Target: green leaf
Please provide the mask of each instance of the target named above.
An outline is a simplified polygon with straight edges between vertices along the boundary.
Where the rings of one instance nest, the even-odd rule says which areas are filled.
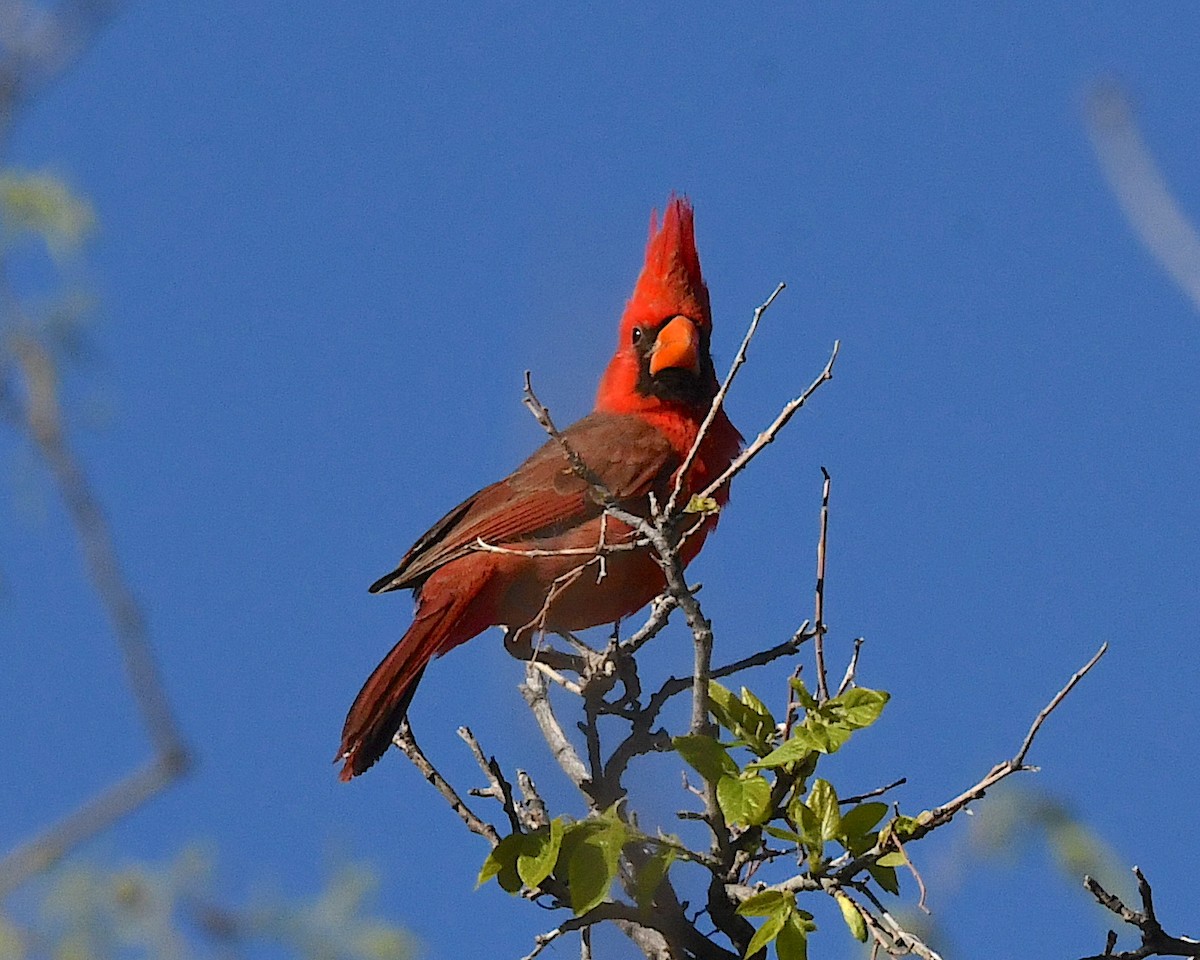
[[[795,900],[788,895],[778,890],[768,889],[750,896],[737,907],[736,913],[741,916],[768,916],[778,912]]]
[[[869,872],[883,890],[894,895],[899,895],[900,889],[897,874],[895,869],[890,867],[881,867],[876,864],[868,866]]]
[[[775,838],[790,843],[800,843],[804,842],[804,838],[793,831],[768,825],[763,828],[766,833]]]
[[[710,681],[709,687],[710,701],[710,711],[719,724],[733,733],[753,751],[760,756],[770,751],[770,740],[774,733],[775,723],[769,711],[758,698],[743,687],[740,699],[716,681]]]
[[[713,497],[702,497],[698,495],[693,495],[684,508],[684,513],[694,514],[699,513],[707,514],[718,513],[720,509],[719,503]]]
[[[838,800],[834,788],[828,781],[818,778],[813,784],[806,805],[817,818],[819,832],[822,840],[831,840],[841,835],[841,820]]]
[[[887,804],[880,802],[871,802],[861,804],[842,814],[841,818],[842,830],[842,835],[851,839],[864,836],[870,832],[886,814],[888,810]]]
[[[736,735],[741,736],[743,730],[754,722],[752,713],[732,692],[716,681],[709,680],[709,708],[717,722],[723,727]]]
[[[802,679],[798,677],[792,677],[789,681],[790,688],[797,694],[798,700],[806,711],[815,709],[818,705],[816,700],[808,690]]]
[[[876,862],[880,867],[897,867],[904,866],[907,862],[905,855],[898,851],[891,851],[880,857]]]
[[[572,909],[576,916],[582,915],[606,899],[616,873],[615,869],[610,869],[610,863],[603,850],[597,845],[584,841],[577,846],[572,855],[568,867],[568,879]]]
[[[676,849],[664,846],[658,849],[643,865],[637,873],[634,890],[635,903],[643,910],[651,908],[653,900],[677,855]]]
[[[560,850],[564,829],[564,824],[561,818],[555,818],[548,826],[526,836],[516,862],[517,874],[527,887],[536,888],[552,873]]]
[[[915,818],[903,815],[898,815],[891,820],[885,830],[895,835],[899,840],[904,841],[912,838],[918,827],[928,821],[931,816],[930,811],[924,811]]]
[[[862,914],[853,902],[845,893],[838,891],[835,896],[843,918],[852,935],[860,942],[866,942],[867,932],[865,920]]]
[[[745,957],[749,958],[772,942],[783,928],[788,918],[790,908],[771,914],[757,930],[746,950]]]
[[[801,798],[797,796],[789,803],[788,814],[790,819],[796,825],[804,843],[818,856],[822,855],[824,840],[821,831],[820,820],[811,808],[807,806]]]
[[[855,729],[867,728],[877,720],[890,697],[887,692],[854,687],[830,701],[830,704],[841,707],[845,722]]]
[[[751,826],[762,824],[769,816],[770,810],[771,787],[766,779],[758,775],[737,777],[722,776],[717,784],[717,795],[718,803],[727,823]]]
[[[807,941],[808,933],[815,928],[814,924],[800,916],[801,910],[791,915],[779,932],[776,941],[776,949],[778,960],[807,960]]]
[[[794,729],[791,737],[782,744],[758,760],[751,763],[747,768],[764,769],[775,768],[791,763],[803,760],[819,750],[810,733],[803,725]]]
[[[739,772],[737,764],[723,747],[714,738],[703,735],[688,735],[673,738],[673,745],[687,763],[691,766],[708,782],[715,783],[724,775],[736,776]]]
[[[95,226],[95,216],[90,204],[74,195],[62,180],[44,173],[23,173],[9,172],[0,175],[0,213],[8,231],[27,231],[41,237],[52,254],[58,255],[79,246]]]
[[[830,754],[835,752],[848,741],[852,732],[852,728],[837,721],[830,722],[816,714],[811,714],[806,718],[803,728],[807,731],[810,741],[816,750],[826,754]]]
[[[622,848],[628,839],[628,828],[616,815],[614,806],[599,817],[572,824],[565,831],[562,843],[563,850],[559,860],[567,859],[567,878],[570,891],[572,909],[578,917],[607,898],[612,882],[618,872]]]
[[[766,720],[769,726],[773,728],[776,724],[772,714],[767,706],[751,691],[745,685],[741,689],[741,702],[756,714]]]
[[[525,835],[517,833],[504,838],[489,854],[481,868],[477,879],[476,890],[494,877],[503,889],[511,893],[518,892],[522,886],[517,871],[516,862],[525,841]]]

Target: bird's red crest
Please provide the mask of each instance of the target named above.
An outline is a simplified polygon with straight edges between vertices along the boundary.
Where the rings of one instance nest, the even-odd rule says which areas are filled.
[[[633,325],[656,324],[672,316],[681,314],[704,326],[711,324],[709,293],[702,276],[694,235],[694,216],[692,207],[687,198],[671,195],[659,227],[656,212],[651,215],[649,241],[647,245],[644,265],[622,319],[622,340]]]

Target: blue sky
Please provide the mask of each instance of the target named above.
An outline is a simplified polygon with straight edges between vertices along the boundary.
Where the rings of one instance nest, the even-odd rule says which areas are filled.
[[[902,804],[918,809],[951,798],[1015,748],[1035,712],[1104,639],[1113,651],[1042,733],[1038,778],[1152,880],[1163,920],[1190,918],[1198,674],[1200,318],[1126,226],[1089,146],[1081,105],[1096,80],[1116,75],[1131,93],[1144,131],[1183,206],[1200,218],[1194,144],[1200,141],[1200,10],[1189,4],[836,5],[648,5],[298,3],[268,11],[231,3],[132,5],[76,67],[25,114],[10,148],[15,164],[59,171],[94,203],[102,226],[90,254],[89,283],[102,304],[91,334],[98,358],[71,381],[80,412],[99,393],[115,412],[100,431],[79,422],[77,440],[113,523],[127,572],[148,612],[164,673],[201,764],[197,775],[112,832],[100,848],[155,858],[196,837],[211,839],[230,884],[312,891],[332,860],[367,857],[380,868],[382,910],[410,924],[433,957],[522,956],[552,918],[472,882],[484,851],[398,754],[347,788],[330,765],[345,711],[364,677],[408,623],[407,599],[365,593],[428,524],[462,496],[513,468],[542,438],[518,397],[525,368],[561,423],[586,412],[639,266],[649,212],[674,189],[690,195],[715,312],[717,367],[729,362],[754,306],[785,280],[728,408],[748,436],[820,370],[835,337],[844,344],[834,380],[733,491],[733,503],[695,568],[726,659],[788,635],[809,611],[821,464],[834,476],[828,603],[834,661],[867,636],[861,680],[894,693],[887,714],[840,769],[864,788],[906,774]],[[0,612],[7,652],[0,680],[5,848],[148,755],[109,636],[49,487],[40,518],[10,496],[0,537],[7,591]],[[934,908],[970,956],[1079,955],[1100,949],[1102,933],[1091,907],[1035,853],[1007,872],[988,868]],[[453,727],[466,722],[510,765],[536,765],[537,739],[515,687],[522,671],[490,633],[436,664],[415,700],[413,721],[429,752],[462,782],[475,779]],[[686,638],[676,633],[656,653],[664,673],[690,662]]]

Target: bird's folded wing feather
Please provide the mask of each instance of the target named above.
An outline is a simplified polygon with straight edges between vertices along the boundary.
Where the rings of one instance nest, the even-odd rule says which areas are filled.
[[[437,568],[478,548],[479,541],[495,546],[528,545],[542,539],[558,536],[597,517],[603,510],[586,481],[573,470],[558,440],[550,440],[507,478],[484,488],[443,517],[413,545],[396,569],[370,587],[372,593],[417,586]],[[618,501],[643,497],[653,489],[665,486],[681,461],[666,437],[639,417],[614,414],[591,414],[568,428],[562,437]]]

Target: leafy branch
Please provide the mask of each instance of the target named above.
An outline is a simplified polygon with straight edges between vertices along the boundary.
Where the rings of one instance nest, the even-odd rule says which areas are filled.
[[[584,815],[549,812],[526,774],[518,770],[519,800],[497,761],[471,745],[488,785],[471,793],[497,801],[507,823],[503,830],[483,821],[415,750],[407,726],[395,739],[471,830],[488,838],[492,848],[476,878],[571,916],[536,940],[528,960],[568,933],[579,933],[587,957],[590,928],[613,922],[649,957],[677,960],[726,960],[761,957],[771,949],[780,960],[806,958],[818,900],[832,900],[852,937],[888,954],[938,958],[936,951],[894,917],[885,900],[900,894],[903,875],[912,875],[923,907],[926,888],[913,860],[914,845],[1014,773],[1035,770],[1025,760],[1043,723],[1107,650],[1103,646],[1040,711],[1013,757],[995,765],[981,780],[933,810],[907,813],[879,798],[903,784],[903,779],[843,798],[827,772],[826,760],[881,717],[890,694],[858,684],[860,638],[840,683],[832,688],[826,671],[824,609],[831,477],[823,470],[814,613],[793,635],[714,669],[714,633],[696,591],[685,579],[679,546],[718,508],[710,496],[758,455],[830,376],[839,350],[836,343],[824,369],[711,485],[684,504],[680,477],[668,501],[635,513],[614,498],[555,426],[526,374],[524,401],[611,518],[630,527],[633,537],[580,552],[576,573],[631,544],[649,550],[663,570],[666,587],[643,626],[623,641],[617,635],[601,650],[564,636],[570,652],[545,644],[527,666],[522,692],[556,764],[584,801]],[[700,808],[676,813],[687,840],[662,828],[646,829],[630,803],[624,779],[639,757],[674,753],[690,775],[683,783]],[[640,674],[639,654],[679,610],[694,641],[691,676],[670,676],[649,687]],[[778,696],[778,711],[746,686],[726,686],[751,669],[797,655],[812,640],[816,675],[811,689],[796,669]],[[782,286],[759,309],[681,472],[687,469],[745,357],[751,336]],[[685,729],[672,732],[661,720],[669,700],[690,690],[692,703]],[[559,717],[570,708],[579,737]],[[556,688],[574,704],[567,709],[552,696]],[[702,826],[707,838],[696,843],[695,826]]]

